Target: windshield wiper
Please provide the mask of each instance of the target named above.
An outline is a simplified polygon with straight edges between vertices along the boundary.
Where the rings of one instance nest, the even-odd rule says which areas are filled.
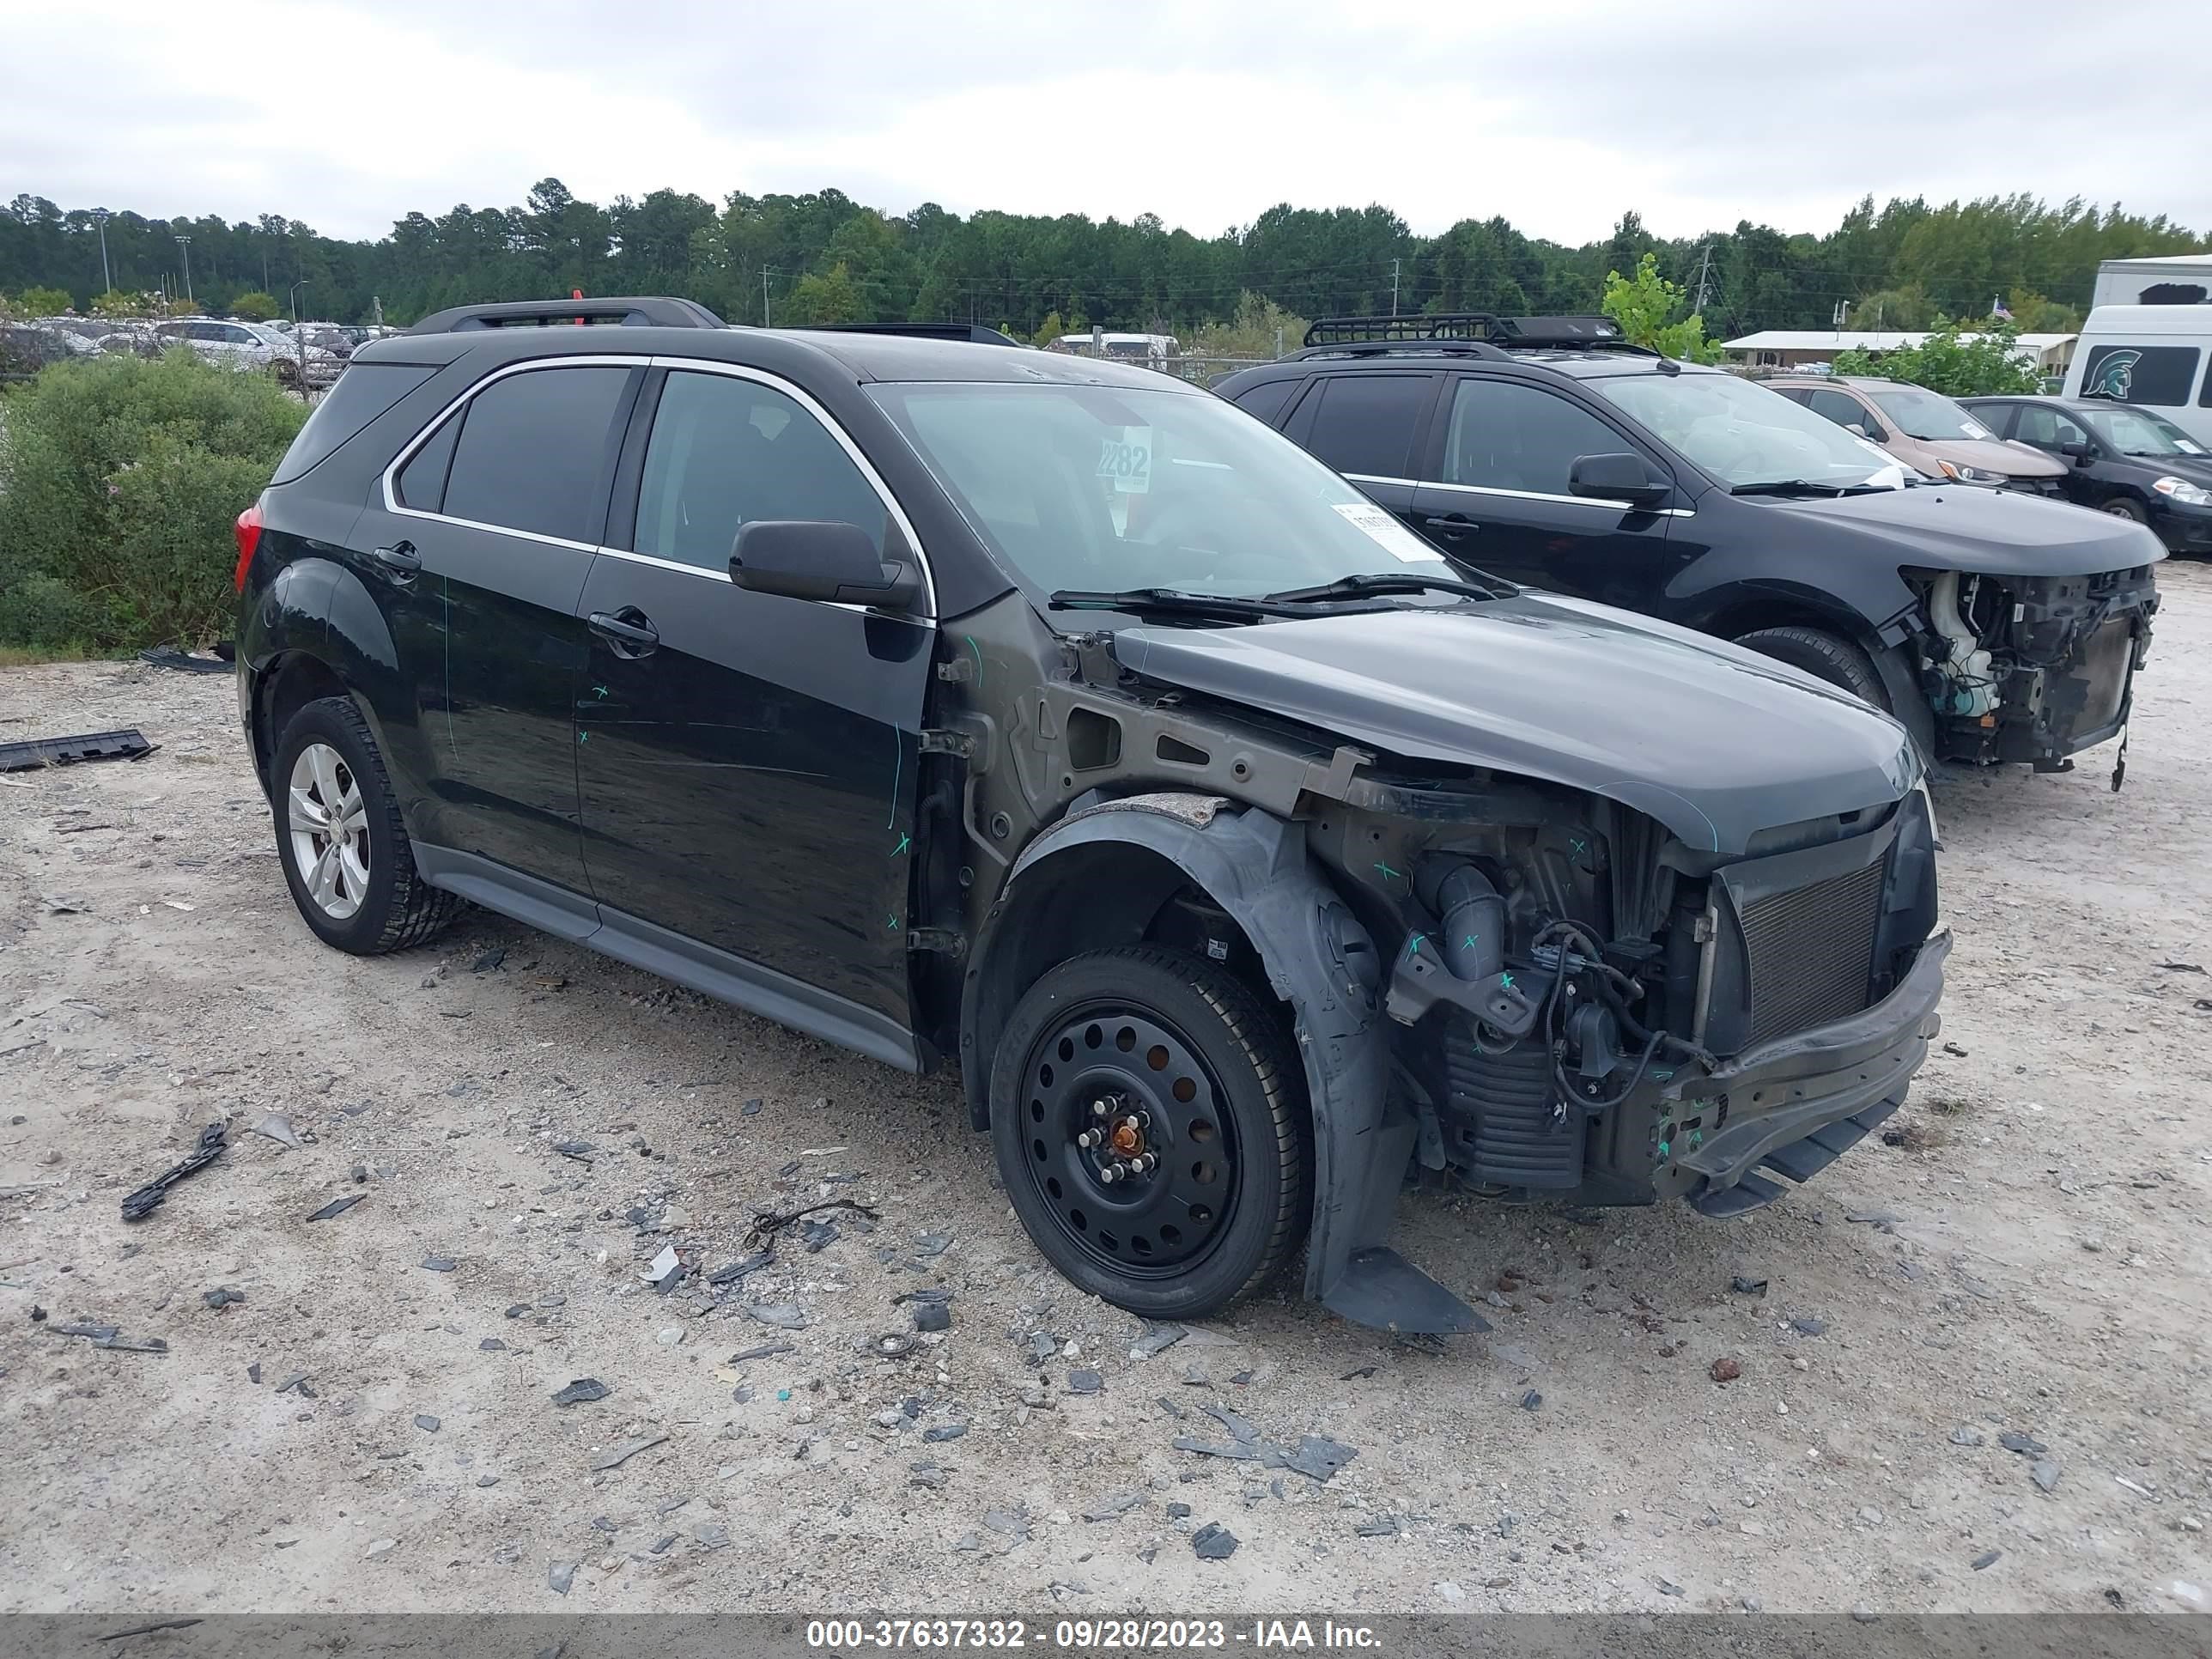
[[[1508,597],[1517,590],[1496,580],[1480,583],[1448,577],[1425,575],[1409,573],[1367,573],[1351,574],[1324,584],[1266,594],[1267,600],[1288,603],[1325,603],[1341,599],[1432,591],[1456,593],[1470,599],[1488,599]]]
[[[1147,587],[1118,591],[1060,590],[1050,595],[1048,604],[1054,610],[1116,611],[1136,615],[1181,615],[1240,621],[1307,614],[1301,610],[1260,598],[1195,593],[1163,587]]]
[[[1878,491],[1885,487],[1865,483],[1845,485],[1818,483],[1801,478],[1749,483],[1731,486],[1729,493],[1734,495],[1811,496],[1828,497]]]

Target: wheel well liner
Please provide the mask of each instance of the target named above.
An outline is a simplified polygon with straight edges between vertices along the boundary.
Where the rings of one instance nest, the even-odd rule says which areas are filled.
[[[1217,797],[1159,793],[1106,803],[1072,815],[1038,836],[1022,854],[986,919],[967,970],[960,1043],[970,1121],[988,1126],[989,1059],[1015,1000],[1045,967],[1077,951],[1132,940],[1170,892],[1194,883],[1240,928],[1256,952],[1273,995],[1290,1007],[1315,1127],[1315,1206],[1305,1287],[1319,1297],[1342,1273],[1352,1251],[1386,1233],[1411,1147],[1411,1127],[1386,1122],[1389,1034],[1378,995],[1382,967],[1372,939],[1308,850],[1304,827],[1253,807],[1238,811]],[[1117,873],[1141,883],[1137,896],[1103,887],[1097,878]]]
[[[303,650],[282,653],[263,672],[255,703],[252,734],[255,763],[265,788],[270,785],[270,766],[283,728],[301,707],[325,697],[350,696],[349,689],[329,664]]]

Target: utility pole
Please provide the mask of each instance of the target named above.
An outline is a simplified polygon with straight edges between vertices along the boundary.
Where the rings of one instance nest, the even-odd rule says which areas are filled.
[[[98,230],[102,262],[103,279],[103,295],[112,292],[113,289],[105,236],[105,226],[112,212],[103,207],[94,210],[93,214]]]
[[[763,298],[763,328],[769,327],[769,281],[771,269],[763,265],[762,276]]]
[[[1701,314],[1707,294],[1710,267],[1711,245],[1707,244],[1701,252],[1701,263],[1695,300],[1693,303],[1692,315]]]
[[[191,303],[193,298],[191,291],[189,262],[189,248],[191,236],[179,234],[173,237],[174,241],[179,246],[183,254],[184,276],[187,302]]]
[[[1401,259],[1394,257],[1393,263],[1391,315],[1395,319],[1399,313],[1399,298]]]

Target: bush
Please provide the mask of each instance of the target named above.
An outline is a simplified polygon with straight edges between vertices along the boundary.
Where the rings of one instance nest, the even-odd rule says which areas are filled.
[[[7,394],[0,416],[0,643],[113,650],[172,641],[201,643],[226,631],[233,607],[234,519],[257,498],[308,411],[264,376],[210,365],[180,349],[153,362],[117,356],[57,364]]]

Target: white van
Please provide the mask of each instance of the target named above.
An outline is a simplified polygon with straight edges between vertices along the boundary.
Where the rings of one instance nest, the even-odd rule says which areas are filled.
[[[2203,443],[2212,447],[2212,304],[2202,305],[2115,305],[2094,308],[2079,337],[2063,392],[2066,398],[2106,398],[2153,409]]]

